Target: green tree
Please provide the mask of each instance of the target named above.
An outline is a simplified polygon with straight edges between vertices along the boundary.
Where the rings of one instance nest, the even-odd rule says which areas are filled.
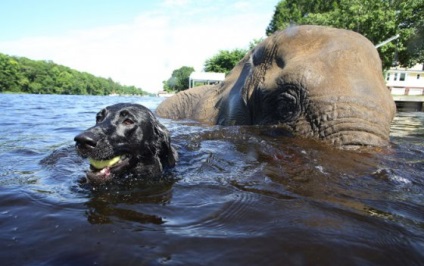
[[[259,39],[253,39],[249,44],[249,50],[252,50],[254,48],[265,39],[261,38],[257,38]]]
[[[171,76],[168,80],[163,82],[165,91],[174,91],[178,92],[179,91],[186,90],[189,86],[189,78],[191,73],[195,71],[193,67],[184,66],[180,68],[173,71]]]
[[[243,49],[235,49],[230,51],[228,50],[220,50],[218,54],[215,55],[211,58],[206,60],[205,64],[204,65],[204,70],[207,72],[213,72],[224,73],[228,74],[237,64],[245,55],[247,51]]]
[[[402,0],[282,0],[277,5],[273,17],[265,32],[269,35],[278,30],[282,30],[291,24],[308,24],[325,25],[352,30],[362,34],[375,44],[377,44],[399,33],[400,38],[396,41],[390,43],[378,49],[383,62],[384,67],[387,68],[393,63],[395,51],[397,50],[399,63],[406,66],[423,62],[422,38],[415,37],[420,34],[420,25],[423,25],[424,13],[424,0],[410,0],[406,1]],[[415,46],[410,44],[415,42]]]
[[[417,27],[416,34],[410,40],[407,47],[408,53],[408,54],[418,62],[424,62],[424,52],[423,54],[424,48],[424,20],[422,20]]]
[[[164,90],[168,92],[175,92],[176,90],[176,86],[177,84],[176,79],[177,81],[176,77],[172,77],[172,75],[168,80],[164,81],[163,82],[164,86],[163,87]]]
[[[106,95],[111,93],[124,94],[130,94],[145,95],[147,93],[133,86],[124,86],[110,79],[106,79],[97,77],[88,73],[82,73],[65,66],[58,65],[51,61],[36,61],[25,58],[8,56],[0,53],[0,92],[16,92],[33,93],[72,94],[81,94]]]
[[[55,88],[55,93],[62,94],[71,94],[71,93],[73,90],[73,84],[74,78],[72,74],[67,71],[62,71],[64,72],[60,72],[56,77]]]
[[[20,88],[21,75],[20,74],[19,67],[19,63],[15,60],[14,59],[4,55],[0,54],[0,91],[3,92],[19,92]]]

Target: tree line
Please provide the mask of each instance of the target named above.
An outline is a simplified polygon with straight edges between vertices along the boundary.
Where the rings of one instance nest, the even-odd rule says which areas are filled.
[[[212,72],[223,73],[228,74],[234,67],[245,55],[248,51],[252,49],[263,40],[261,39],[255,39],[249,43],[249,49],[241,49],[237,48],[232,50],[221,50],[215,55],[205,61],[204,66],[204,72]],[[189,85],[189,77],[192,72],[195,72],[193,67],[184,66],[180,68],[175,70],[174,70],[171,76],[167,81],[163,81],[164,86],[163,87],[165,91],[172,92],[178,92],[187,89]],[[201,83],[196,85],[202,85]]]
[[[272,19],[265,31],[268,36],[291,25],[320,25],[352,30],[365,36],[375,45],[399,33],[399,38],[377,49],[378,50],[384,70],[397,65],[409,67],[418,63],[424,63],[424,0],[301,0],[283,0],[277,3]],[[261,40],[254,40],[250,45],[249,49],[222,50],[205,62],[203,70],[207,72],[219,72],[228,74],[250,49],[254,47]],[[184,66],[184,71],[177,71],[178,75],[172,74],[171,78],[164,82],[164,89],[178,91],[188,89],[188,76],[195,70],[191,67]],[[180,85],[175,87],[167,85],[172,82]]]
[[[424,0],[309,0],[283,0],[278,3],[273,16],[266,30],[268,36],[276,31],[284,29],[292,24],[302,25],[307,24],[322,25],[351,30],[360,33],[369,39],[372,43],[377,44],[393,36],[400,34],[398,39],[383,46],[378,49],[384,68],[387,69],[391,66],[395,65],[410,66],[424,62]]]
[[[377,49],[385,70],[394,65],[411,66],[417,63],[424,63],[424,0],[286,0],[282,0],[277,4],[272,18],[265,32],[270,35],[293,24],[300,25],[308,24],[323,25],[352,30],[362,34],[375,44],[377,44],[399,33],[399,38]],[[64,66],[58,65],[50,61],[36,61],[21,57],[8,56],[0,53],[0,92],[48,93],[59,94],[73,94],[106,95],[113,93],[120,94],[135,94],[142,95],[147,93],[133,86],[123,86],[111,79],[100,78],[85,72],[79,72]],[[212,57],[206,60],[203,70],[207,72],[222,72],[228,74],[250,49],[257,45],[262,40],[254,40],[247,49],[222,50]],[[195,71],[193,67],[185,66],[173,71],[171,77],[163,82],[163,88],[167,91],[179,91],[187,89],[190,74]]]
[[[106,95],[113,94],[136,95],[144,95],[148,93],[133,86],[124,86],[110,79],[101,78],[85,72],[80,72],[65,66],[59,65],[51,61],[38,61],[32,60],[22,57],[17,57],[5,55],[0,53],[0,92],[44,94],[63,94],[86,95]]]

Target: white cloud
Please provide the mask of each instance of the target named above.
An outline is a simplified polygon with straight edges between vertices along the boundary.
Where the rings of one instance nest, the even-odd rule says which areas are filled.
[[[123,84],[137,86],[149,91],[157,91],[162,89],[162,81],[169,78],[173,70],[183,66],[192,66],[198,71],[202,70],[204,61],[222,49],[247,48],[249,42],[256,38],[263,37],[273,11],[273,4],[269,4],[268,12],[258,12],[256,8],[248,5],[246,1],[235,3],[225,9],[221,6],[217,6],[220,1],[213,1],[214,5],[198,5],[199,1],[191,3],[187,0],[167,0],[163,4],[161,9],[142,13],[130,23],[70,32],[66,32],[59,36],[31,38],[0,42],[0,52],[40,60],[52,60],[57,63],[104,77],[109,77]]]
[[[163,2],[163,6],[171,7],[176,6],[182,6],[187,4],[190,2],[187,0],[166,0]]]

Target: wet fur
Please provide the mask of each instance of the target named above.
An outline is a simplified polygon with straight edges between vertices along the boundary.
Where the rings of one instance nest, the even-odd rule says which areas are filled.
[[[96,160],[108,160],[114,157],[123,155],[128,158],[127,162],[116,168],[111,168],[111,174],[106,177],[96,174],[92,171],[87,172],[87,178],[89,182],[96,183],[101,183],[125,176],[133,176],[141,178],[155,178],[160,177],[165,169],[174,166],[177,159],[177,153],[171,145],[171,140],[168,130],[160,123],[149,109],[141,105],[125,103],[119,103],[105,108],[96,114],[96,124],[75,137],[77,151],[80,156],[92,158]]]

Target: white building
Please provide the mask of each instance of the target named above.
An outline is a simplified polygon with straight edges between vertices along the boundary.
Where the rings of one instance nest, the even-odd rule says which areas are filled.
[[[225,79],[225,73],[205,72],[192,72],[189,78],[189,88],[190,88],[194,87],[195,83],[202,83],[206,85],[219,83]]]
[[[403,68],[395,67],[397,68],[392,68],[386,72],[386,83],[387,87],[391,90],[392,95],[410,95],[419,96],[424,95],[424,64],[418,64],[410,68]]]

